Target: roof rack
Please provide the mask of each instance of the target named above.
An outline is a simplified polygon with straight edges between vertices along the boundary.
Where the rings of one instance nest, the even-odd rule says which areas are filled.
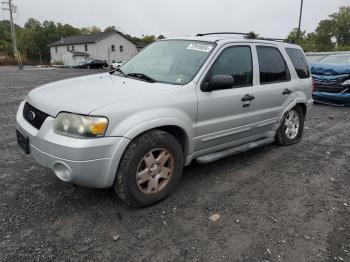
[[[273,38],[269,38],[257,37],[256,36],[254,33],[250,32],[251,33],[232,32],[213,32],[211,33],[200,33],[196,35],[198,37],[210,35],[238,35],[247,36],[248,39],[253,39],[270,41],[283,42],[294,44],[295,44],[295,41],[286,39]]]
[[[211,33],[200,33],[196,35],[197,37],[201,36],[214,35],[225,34],[240,35],[249,35],[249,33],[233,32],[213,32]]]

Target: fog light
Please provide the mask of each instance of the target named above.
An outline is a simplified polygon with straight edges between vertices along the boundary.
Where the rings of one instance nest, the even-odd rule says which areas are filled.
[[[65,182],[67,182],[71,181],[71,173],[72,173],[69,167],[65,164],[61,162],[56,162],[54,165],[53,170],[56,176],[60,179]]]

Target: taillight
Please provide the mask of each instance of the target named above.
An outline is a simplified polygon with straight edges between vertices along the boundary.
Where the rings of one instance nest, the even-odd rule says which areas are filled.
[[[312,80],[312,92],[315,92],[316,90],[316,85],[314,80]]]

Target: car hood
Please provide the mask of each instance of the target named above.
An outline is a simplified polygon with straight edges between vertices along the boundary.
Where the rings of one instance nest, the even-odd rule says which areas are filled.
[[[105,73],[73,78],[47,84],[34,89],[28,94],[26,101],[33,106],[46,113],[55,117],[58,113],[63,111],[81,114],[88,114],[95,110],[111,104],[141,96],[150,95],[154,93],[163,92],[170,89],[177,88],[177,86],[168,84],[158,83],[151,83],[134,79],[121,77]]]
[[[331,64],[327,64],[312,63],[310,66],[311,73],[317,75],[334,75],[332,76],[339,75],[343,75],[350,74],[350,65],[341,65]]]

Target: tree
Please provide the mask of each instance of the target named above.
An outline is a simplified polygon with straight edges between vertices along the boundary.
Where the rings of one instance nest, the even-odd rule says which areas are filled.
[[[301,32],[301,36],[298,42],[304,49],[306,51],[332,51],[339,50],[343,51],[350,50],[350,7],[341,7],[338,12],[330,15],[328,19],[320,21],[315,31],[316,32],[308,33],[308,34],[304,31]],[[297,29],[293,29],[293,30],[289,35],[287,39],[297,41]]]
[[[6,20],[2,21],[0,21],[0,53],[9,54],[7,55],[13,56],[12,42],[10,30],[10,22]]]
[[[346,7],[342,7],[340,8],[338,13],[335,13],[329,16],[331,18],[332,26],[331,24],[332,30],[332,34],[336,39],[337,45],[339,46],[343,46],[350,45],[350,6]]]
[[[162,35],[160,35],[156,38],[159,40],[166,39],[166,37],[165,36],[161,34]]]
[[[332,39],[334,35],[333,29],[334,24],[333,21],[327,19],[321,21],[315,31],[315,41],[317,42],[317,46],[316,51],[333,51],[335,46],[333,42],[332,43]]]
[[[153,35],[147,35],[142,38],[142,42],[149,44],[154,42],[156,41],[156,37]]]
[[[119,30],[115,27],[117,26],[112,25],[114,26],[109,26],[105,28],[104,32],[112,32],[110,33],[114,32],[118,32]]]
[[[90,26],[90,27],[83,28],[80,30],[82,34],[91,34],[101,32],[101,29],[95,25],[94,26]]]

